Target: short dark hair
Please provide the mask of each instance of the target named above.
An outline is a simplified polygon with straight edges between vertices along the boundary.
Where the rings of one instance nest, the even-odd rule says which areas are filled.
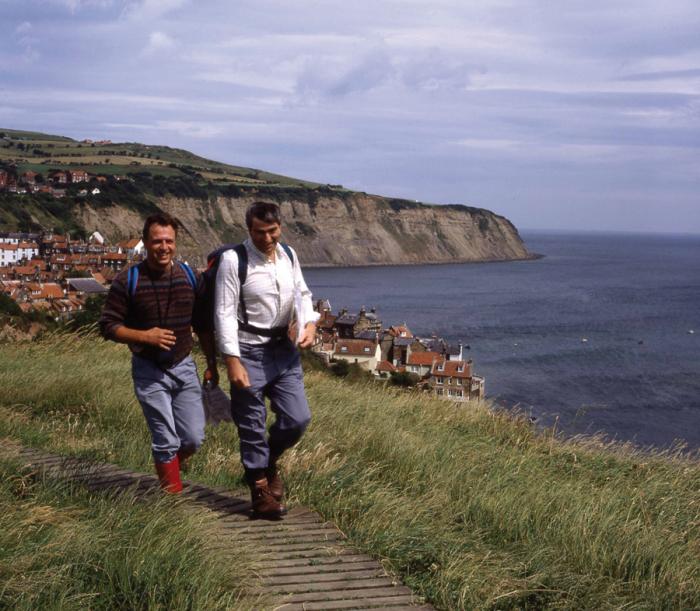
[[[160,212],[151,215],[146,218],[143,229],[142,238],[144,242],[148,239],[150,227],[155,224],[162,226],[169,226],[173,227],[176,237],[180,225],[179,221],[174,217],[164,212]]]
[[[252,229],[253,219],[254,218],[267,223],[276,223],[281,224],[281,219],[280,208],[276,203],[260,201],[256,201],[249,206],[246,212],[245,218],[248,229]]]

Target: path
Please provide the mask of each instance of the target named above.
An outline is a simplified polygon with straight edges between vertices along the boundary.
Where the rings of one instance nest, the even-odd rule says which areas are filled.
[[[227,533],[232,539],[247,541],[254,550],[258,542],[264,551],[255,558],[264,569],[256,571],[260,578],[255,590],[270,595],[278,601],[275,611],[352,610],[435,611],[430,605],[418,603],[412,591],[387,574],[378,561],[355,550],[344,542],[344,536],[332,523],[324,522],[320,515],[304,507],[294,507],[282,521],[250,520],[250,502],[239,494],[220,488],[215,489],[184,481],[183,497],[212,511],[222,534],[221,544],[225,546]],[[142,497],[159,489],[156,476],[136,472],[105,463],[96,463],[82,459],[69,458],[35,449],[21,448],[17,454],[24,466],[43,471],[49,476],[72,479],[92,490],[130,490]]]

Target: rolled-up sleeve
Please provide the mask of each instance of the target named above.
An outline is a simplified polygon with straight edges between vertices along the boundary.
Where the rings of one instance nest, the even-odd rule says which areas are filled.
[[[305,282],[297,253],[293,251],[294,256],[293,271],[295,290],[298,290],[302,298],[302,310],[303,320],[307,323],[311,322],[315,323],[319,320],[320,314],[313,309],[312,294]]]
[[[238,275],[238,258],[235,250],[228,250],[222,254],[217,273],[215,287],[214,321],[218,348],[222,354],[232,356],[240,356],[238,333],[238,313],[240,286]]]

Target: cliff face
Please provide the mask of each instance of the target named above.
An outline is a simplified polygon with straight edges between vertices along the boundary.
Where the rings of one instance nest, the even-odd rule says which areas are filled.
[[[486,210],[456,206],[429,206],[362,194],[349,194],[320,196],[307,201],[288,199],[280,200],[283,218],[283,239],[294,246],[303,265],[323,266],[379,265],[490,261],[526,259],[532,256],[525,247],[515,227],[506,219]],[[157,206],[181,219],[184,227],[179,239],[180,252],[196,263],[202,263],[207,253],[222,243],[239,241],[247,235],[244,218],[247,205],[259,198],[252,194],[240,197],[219,197],[208,201],[167,197],[156,200]],[[87,230],[98,229],[111,240],[140,234],[143,219],[136,212],[116,206],[96,211],[85,205],[80,212],[80,221]]]

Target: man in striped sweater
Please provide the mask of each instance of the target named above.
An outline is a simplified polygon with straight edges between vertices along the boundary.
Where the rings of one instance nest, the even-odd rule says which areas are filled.
[[[132,354],[132,376],[136,395],[140,403],[152,437],[152,452],[161,485],[166,491],[176,493],[182,490],[180,469],[203,443],[205,418],[201,398],[201,389],[195,364],[190,354],[193,345],[192,326],[196,331],[207,359],[206,378],[218,382],[213,334],[206,320],[206,309],[203,305],[204,283],[187,265],[175,261],[178,221],[167,214],[155,214],[147,218],[143,230],[143,239],[147,255],[145,261],[130,270],[123,270],[113,281],[100,320],[101,333],[107,339],[128,344]]]
[[[254,202],[245,215],[250,237],[244,243],[245,280],[241,287],[238,252],[234,249],[224,251],[217,271],[214,319],[219,349],[224,357],[231,386],[232,415],[239,431],[241,459],[251,491],[253,511],[257,516],[276,519],[287,513],[283,503],[284,487],[277,468],[278,457],[300,439],[310,420],[310,411],[305,394],[299,352],[295,343],[302,348],[310,347],[314,340],[318,315],[313,309],[311,294],[304,280],[297,256],[289,246],[280,243],[281,223],[279,207],[274,203]],[[266,425],[266,397],[270,399],[270,406],[276,417],[267,436]],[[295,310],[303,325],[300,333],[290,333],[290,324]]]

